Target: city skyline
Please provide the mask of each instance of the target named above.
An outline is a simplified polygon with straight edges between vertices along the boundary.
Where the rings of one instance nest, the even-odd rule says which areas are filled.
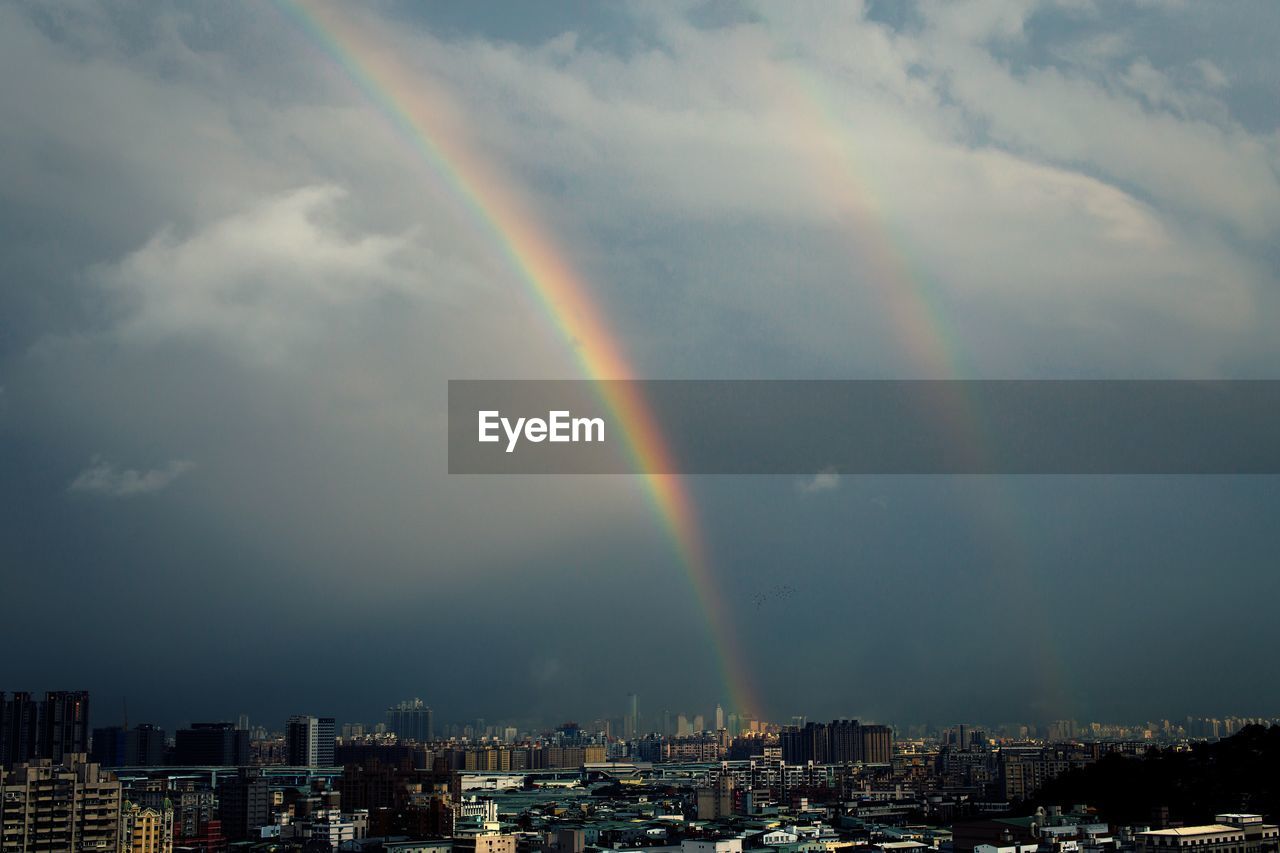
[[[615,715],[565,713],[542,720],[492,714],[443,716],[418,696],[390,704],[382,713],[346,717],[299,713],[296,707],[280,718],[258,716],[244,711],[220,719],[214,714],[167,721],[136,714],[132,723],[125,717],[113,720],[98,702],[98,713],[108,717],[91,728],[132,730],[154,726],[168,734],[192,726],[225,727],[226,731],[264,732],[287,737],[294,720],[310,720],[313,733],[316,719],[327,722],[334,737],[342,737],[342,730],[358,726],[362,736],[386,732],[414,742],[459,739],[503,739],[503,730],[514,729],[520,737],[549,733],[572,722],[593,735],[605,734],[624,741],[651,735],[679,736],[709,733],[725,728],[733,735],[750,731],[752,725],[770,727],[773,731],[843,720],[889,726],[900,739],[939,733],[959,726],[981,731],[995,738],[1016,739],[1019,727],[1031,738],[1058,731],[1050,737],[1097,737],[1090,727],[1160,731],[1161,722],[1180,729],[1186,723],[1219,725],[1228,734],[1251,722],[1280,722],[1280,715],[1235,713],[1164,715],[1130,719],[1082,719],[1068,718],[980,720],[941,716],[935,720],[880,720],[848,713],[828,715],[796,714],[777,719],[745,717],[734,712],[725,713],[725,726],[714,725],[716,711],[724,708],[718,703],[709,715],[697,708],[663,708],[646,714],[638,712],[638,727],[628,733],[632,699],[639,699],[638,694],[627,694],[627,705]],[[87,704],[88,691],[0,691],[0,699],[24,697],[31,711],[31,731],[45,731],[37,725],[35,711],[49,696],[68,697]],[[53,738],[53,729],[41,737]]]

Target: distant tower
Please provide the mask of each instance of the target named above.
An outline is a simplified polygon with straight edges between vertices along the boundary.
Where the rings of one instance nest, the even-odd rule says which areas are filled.
[[[624,722],[624,739],[631,740],[637,738],[639,734],[638,697],[634,692],[628,695],[628,702],[627,713]]]
[[[725,715],[721,705],[717,704],[714,711],[715,727],[716,731],[718,731],[725,728]]]
[[[434,739],[433,709],[425,705],[420,698],[414,697],[387,709],[385,729],[396,733],[402,741],[415,741],[419,743],[426,743]]]

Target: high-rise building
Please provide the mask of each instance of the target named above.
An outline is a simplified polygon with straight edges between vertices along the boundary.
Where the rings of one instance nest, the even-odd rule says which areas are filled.
[[[433,711],[419,698],[402,701],[386,710],[386,724],[387,730],[395,732],[401,741],[412,741],[424,743],[434,740]]]
[[[140,724],[131,730],[116,726],[94,729],[91,760],[105,767],[155,767],[165,764],[165,732],[151,724]]]
[[[120,815],[121,786],[112,774],[87,761],[83,753],[65,753],[61,764],[42,758],[18,764],[0,775],[0,849],[9,853],[44,851],[117,850]]]
[[[167,800],[159,809],[126,802],[120,811],[119,853],[172,853],[174,844],[174,813]]]
[[[295,715],[287,720],[285,736],[286,761],[291,766],[333,766],[336,729],[335,720],[331,717],[317,717],[305,715]]]
[[[628,740],[633,740],[639,736],[639,726],[638,695],[631,692],[628,696],[628,702],[627,711],[624,720],[624,738]]]
[[[781,756],[787,763],[800,764],[810,761],[821,764],[858,762],[884,764],[891,762],[893,741],[891,729],[887,726],[860,724],[858,720],[840,719],[827,724],[809,722],[802,727],[792,726],[783,731],[780,737]]]
[[[725,713],[721,705],[717,704],[715,707],[714,715],[715,723],[715,730],[718,731],[725,728]]]
[[[260,837],[260,828],[269,822],[270,791],[268,781],[258,768],[240,768],[237,775],[220,783],[218,790],[218,803],[221,832],[234,841]]]
[[[38,754],[57,764],[63,762],[65,756],[74,753],[87,753],[89,744],[88,718],[89,714],[89,696],[87,691],[48,691],[42,705],[40,716]]]
[[[783,760],[790,764],[803,764],[811,761],[821,765],[830,762],[830,735],[826,724],[809,722],[802,727],[790,726],[780,734],[780,743]],[[854,720],[853,727],[858,724]]]
[[[882,725],[862,725],[861,730],[861,743],[859,761],[870,764],[888,764],[892,762],[893,746],[892,728]]]
[[[840,719],[833,720],[827,728],[827,761],[838,764],[854,762],[862,760],[862,748],[861,727],[858,720]]]
[[[28,692],[14,692],[10,697],[0,692],[0,768],[12,766],[36,758],[39,744],[39,705]]]
[[[336,740],[336,723],[334,717],[319,717],[318,722],[318,740],[316,750],[316,766],[333,767],[335,762],[334,755]]]
[[[230,722],[194,723],[190,728],[178,730],[175,737],[175,763],[180,766],[244,766],[250,763],[250,732],[236,729]]]

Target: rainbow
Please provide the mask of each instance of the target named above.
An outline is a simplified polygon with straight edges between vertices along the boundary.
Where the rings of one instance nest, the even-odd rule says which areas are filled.
[[[583,376],[595,380],[623,380],[637,378],[610,327],[591,297],[591,288],[505,180],[466,141],[463,121],[445,93],[423,76],[413,74],[367,26],[344,13],[347,7],[296,0],[281,0],[278,4],[343,71],[349,80],[469,212],[477,225],[494,238],[509,265],[527,284],[555,328],[574,352]],[[725,605],[691,495],[679,476],[648,473],[675,470],[668,447],[645,400],[623,383],[605,383],[600,386],[607,405],[624,430],[629,453],[637,471],[642,472],[647,491],[707,617],[707,625],[731,706],[743,715],[755,717],[759,709],[732,616]]]
[[[908,242],[876,207],[875,201],[889,195],[876,189],[859,150],[859,141],[830,87],[800,61],[767,63],[776,72],[761,78],[761,85],[769,88],[802,138],[810,143],[808,160],[824,187],[843,202],[842,211],[849,217],[862,260],[871,268],[869,283],[875,286],[912,369],[925,379],[961,378],[972,375],[960,347],[947,327],[937,284],[907,250]],[[962,509],[972,518],[972,529],[984,535],[991,555],[991,580],[1013,591],[1015,598],[1032,602],[1044,594],[1034,586],[1031,570],[1035,557],[1026,532],[1035,526],[1017,492],[1021,478],[983,476],[970,478],[977,500],[966,502]],[[1046,717],[1068,714],[1070,690],[1060,650],[1042,620],[1027,610],[1007,616],[1020,621],[1018,637],[1031,644],[1039,661],[1039,693],[1034,702]],[[958,457],[980,470],[990,452],[979,407],[953,386],[943,386],[948,413],[948,427]],[[765,4],[755,5],[760,21],[768,24]]]

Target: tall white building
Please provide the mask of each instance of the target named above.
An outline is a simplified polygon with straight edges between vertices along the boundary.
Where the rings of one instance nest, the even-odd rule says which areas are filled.
[[[288,764],[292,766],[325,767],[334,765],[335,721],[332,717],[318,717],[306,715],[296,715],[288,719],[286,726],[286,754]]]

